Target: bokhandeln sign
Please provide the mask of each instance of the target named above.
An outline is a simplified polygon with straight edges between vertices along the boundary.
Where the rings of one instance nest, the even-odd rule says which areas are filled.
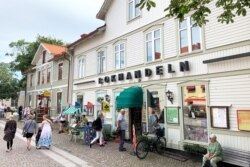
[[[120,73],[117,75],[106,76],[103,78],[98,78],[98,83],[100,84],[113,82],[120,81],[129,80],[133,79],[134,76],[135,79],[139,79],[143,77],[142,75],[142,71],[140,70],[136,70],[135,72],[134,70],[134,75],[131,73],[133,72],[127,72],[126,74],[122,73]],[[190,71],[188,70],[190,70],[189,66],[189,62],[187,61],[183,61],[185,62],[179,62],[179,68],[180,72]],[[156,66],[155,73],[156,71],[156,75],[163,75],[164,73],[164,67],[162,66]],[[145,73],[145,77],[151,77],[153,73],[152,69],[148,68],[146,68],[144,69]],[[170,73],[175,73],[172,68],[172,64],[168,64],[168,68],[167,72]]]

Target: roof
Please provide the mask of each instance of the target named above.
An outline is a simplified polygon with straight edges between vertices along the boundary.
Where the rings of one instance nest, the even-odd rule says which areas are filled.
[[[104,0],[104,1],[101,8],[100,9],[96,16],[96,18],[100,19],[101,20],[105,20],[105,18],[107,11],[108,11],[113,0]]]
[[[62,46],[55,45],[46,43],[41,43],[42,46],[53,55],[55,55],[53,56],[61,54],[65,52],[66,52],[66,47]]]
[[[37,61],[38,61],[41,54],[44,49],[50,54],[53,56],[53,61],[56,57],[57,60],[58,57],[62,57],[62,54],[64,57],[65,52],[66,54],[67,48],[63,46],[56,45],[45,43],[41,43],[38,48],[31,63],[32,65],[36,65]]]
[[[69,48],[74,46],[78,44],[79,44],[79,43],[92,38],[96,36],[97,35],[101,34],[102,33],[106,30],[106,24],[102,26],[97,28],[97,29],[87,34],[83,34],[79,37],[81,38],[72,43],[66,46]]]

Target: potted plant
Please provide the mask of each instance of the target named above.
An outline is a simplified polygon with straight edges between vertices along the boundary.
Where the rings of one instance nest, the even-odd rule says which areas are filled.
[[[195,159],[199,160],[201,159],[203,155],[207,153],[207,148],[203,146],[196,144],[184,144],[183,147],[184,150],[191,156]]]

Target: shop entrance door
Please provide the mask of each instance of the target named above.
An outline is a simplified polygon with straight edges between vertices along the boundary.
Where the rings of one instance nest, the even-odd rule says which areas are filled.
[[[136,135],[137,136],[142,134],[142,109],[140,108],[130,108],[129,113],[130,111],[129,116],[130,114],[129,127],[129,138],[132,142],[133,134],[133,130],[132,132],[133,128],[132,130],[133,127],[133,123],[135,125]]]

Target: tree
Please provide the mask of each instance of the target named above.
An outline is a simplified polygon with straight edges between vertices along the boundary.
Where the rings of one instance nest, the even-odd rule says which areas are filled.
[[[191,16],[198,26],[201,26],[206,24],[209,20],[207,20],[208,15],[212,11],[206,6],[212,2],[212,0],[170,0],[169,6],[163,11],[167,12],[166,16],[169,17],[176,17],[182,21],[184,20],[185,14],[187,14],[193,11],[195,12],[191,15]],[[234,22],[234,18],[237,16],[246,16],[247,12],[248,11],[246,10],[250,8],[250,0],[217,0],[216,3],[216,7],[221,9],[222,7],[223,11],[218,17],[218,22],[229,24]],[[140,3],[136,6],[138,6],[142,9],[146,6],[148,11],[152,8],[150,7],[155,7],[156,3],[152,0],[140,0]]]
[[[46,43],[50,44],[59,45],[61,46],[65,44],[60,40],[50,37],[46,37],[38,35],[35,42],[28,42],[23,39],[19,40],[15,42],[11,42],[9,45],[10,49],[11,47],[13,51],[12,53],[7,53],[4,55],[9,56],[15,56],[15,60],[11,62],[10,63],[10,69],[13,71],[21,71],[22,75],[31,65],[31,63],[36,52],[41,42],[42,43]],[[23,88],[25,88],[26,84],[26,79],[24,75],[23,74],[23,79],[21,79],[19,85]]]
[[[15,42],[11,42],[9,45],[9,47],[13,49],[13,52],[11,53],[6,53],[6,56],[14,56],[16,57],[15,60],[10,63],[10,68],[14,71],[21,71],[22,73],[30,67],[31,65],[32,60],[40,44],[41,43],[45,43],[58,45],[62,46],[64,43],[63,44],[62,40],[58,40],[51,37],[46,37],[38,35],[35,42],[27,42],[23,39],[19,40]]]
[[[19,80],[14,77],[15,74],[10,70],[9,64],[5,63],[0,63],[0,95],[0,99],[6,99],[10,98],[15,99],[18,97],[17,92],[21,91],[20,90]]]

